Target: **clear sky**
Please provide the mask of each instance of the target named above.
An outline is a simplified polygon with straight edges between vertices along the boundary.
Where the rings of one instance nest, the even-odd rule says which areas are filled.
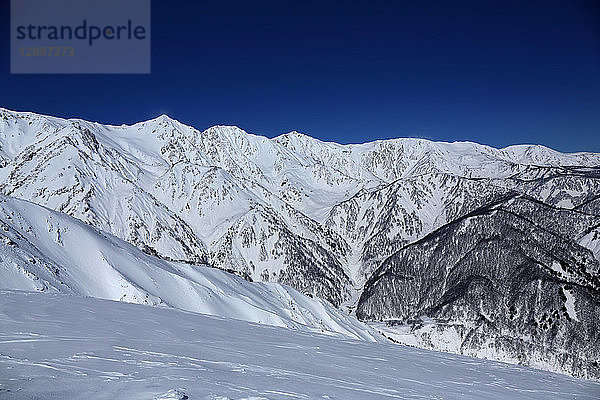
[[[152,73],[148,75],[11,75],[9,61],[9,1],[3,1],[0,12],[2,35],[0,54],[0,107],[117,124],[137,122],[165,113],[200,130],[219,123],[237,125],[248,131],[272,137],[295,129],[321,139],[347,143],[406,136],[448,141],[469,140],[500,147],[512,144],[541,143],[562,151],[600,151],[600,1],[437,1],[294,2],[224,1],[220,2],[156,0],[152,2]]]

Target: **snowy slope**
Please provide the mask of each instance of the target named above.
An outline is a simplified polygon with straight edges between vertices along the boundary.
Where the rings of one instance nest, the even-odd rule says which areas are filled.
[[[569,399],[592,400],[600,396],[600,384],[511,365],[394,345],[342,339],[172,310],[86,298],[20,292],[0,291],[0,399],[41,399],[58,398],[67,400],[126,399],[146,400],[163,399],[219,399],[459,399]]]
[[[311,299],[290,288],[274,283],[251,283],[228,273],[211,268],[167,261],[145,254],[134,246],[71,217],[22,200],[0,195],[0,288],[65,293],[144,304],[161,305],[191,311],[297,329],[338,334],[366,340],[377,340],[378,336],[363,324],[335,309],[330,304],[318,299]]]

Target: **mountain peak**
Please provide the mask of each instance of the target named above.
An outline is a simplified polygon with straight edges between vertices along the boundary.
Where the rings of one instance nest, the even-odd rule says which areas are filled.
[[[164,124],[169,123],[171,124],[176,123],[180,124],[181,123],[177,120],[164,113],[156,117],[146,121],[142,121],[138,123],[141,124]]]

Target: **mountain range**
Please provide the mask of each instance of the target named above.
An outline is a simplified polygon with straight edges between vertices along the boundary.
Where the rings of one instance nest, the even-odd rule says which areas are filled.
[[[166,306],[294,328],[327,332],[371,340],[382,340],[382,334],[401,343],[528,365],[585,378],[600,379],[600,153],[564,154],[539,145],[520,145],[499,149],[468,142],[445,143],[409,138],[348,145],[324,142],[294,131],[271,139],[250,134],[237,127],[217,126],[201,131],[165,116],[126,127],[0,109],[1,288],[52,291]]]

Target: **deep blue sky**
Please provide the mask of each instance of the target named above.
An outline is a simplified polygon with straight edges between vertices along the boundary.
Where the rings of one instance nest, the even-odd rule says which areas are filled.
[[[338,3],[279,1],[273,5],[255,2],[160,1],[152,3],[152,75],[9,75],[9,1],[2,1],[1,20],[3,38],[0,51],[0,107],[119,124],[137,122],[165,113],[200,130],[216,124],[233,124],[255,133],[274,136],[294,129],[325,140],[346,143],[407,136],[449,141],[470,140],[499,147],[520,143],[541,143],[562,151],[600,150],[600,3],[596,1],[441,1]]]

